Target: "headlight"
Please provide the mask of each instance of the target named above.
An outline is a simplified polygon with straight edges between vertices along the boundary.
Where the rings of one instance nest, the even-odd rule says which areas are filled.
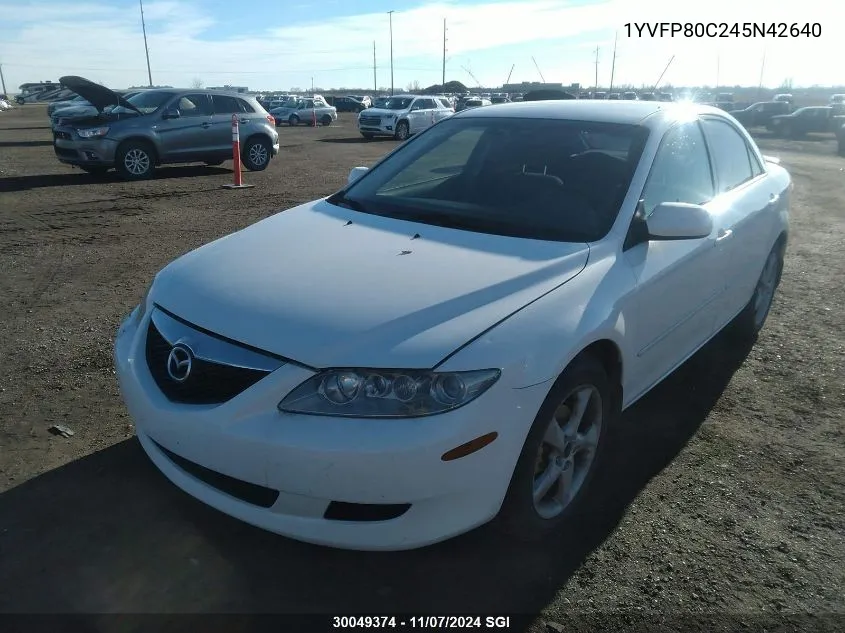
[[[428,416],[456,409],[470,402],[482,394],[496,382],[501,374],[500,370],[494,369],[460,372],[437,372],[413,370],[334,369],[322,372],[302,383],[278,404],[278,409],[283,412],[343,417],[372,418],[407,418]]]
[[[100,127],[96,128],[81,129],[77,131],[80,137],[85,138],[93,138],[102,137],[106,135],[109,131],[109,127]]]

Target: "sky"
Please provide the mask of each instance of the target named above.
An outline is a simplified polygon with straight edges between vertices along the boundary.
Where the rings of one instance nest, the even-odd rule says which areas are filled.
[[[374,88],[373,55],[375,43],[376,87],[391,88],[389,10],[392,14],[393,86],[398,92],[415,82],[424,87],[442,81],[443,27],[446,20],[446,81],[457,80],[468,86],[501,86],[510,75],[511,82],[540,81],[594,85],[597,70],[600,85],[607,86],[613,73],[614,85],[653,86],[663,74],[661,85],[759,85],[775,88],[789,81],[794,86],[845,85],[845,66],[841,52],[845,26],[830,0],[803,0],[780,3],[769,0],[710,0],[686,3],[678,0],[472,0],[424,2],[407,0],[145,0],[144,11],[153,84],[188,87],[200,81],[204,86],[239,85],[255,90]],[[148,84],[139,0],[0,0],[0,61],[8,92],[15,92],[21,83],[77,74],[116,89]],[[640,37],[636,25],[671,23],[757,23],[816,24],[822,35],[777,38],[652,36],[644,29]],[[616,40],[616,63],[612,63]]]

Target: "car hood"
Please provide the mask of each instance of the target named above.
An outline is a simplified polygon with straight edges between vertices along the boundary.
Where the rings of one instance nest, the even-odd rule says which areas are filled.
[[[66,76],[60,78],[60,82],[69,89],[84,98],[100,112],[110,105],[121,105],[140,114],[141,112],[120,95],[111,90],[106,87],[81,77],[75,76]]]
[[[585,243],[558,243],[502,237],[421,224],[350,211],[321,200],[282,212],[182,256],[160,271],[154,283],[150,298],[160,307],[206,330],[316,368],[353,367],[431,368],[464,344],[579,273],[587,263],[589,248]]]
[[[373,107],[365,110],[364,113],[367,116],[397,116],[407,111],[405,110],[394,110],[383,108],[379,108]]]

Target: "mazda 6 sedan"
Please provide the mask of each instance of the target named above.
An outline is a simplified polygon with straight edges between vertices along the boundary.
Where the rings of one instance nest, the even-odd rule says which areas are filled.
[[[238,519],[294,539],[343,548],[374,550],[411,549],[447,539],[491,521],[514,538],[538,540],[578,514],[612,427],[622,413],[722,329],[752,343],[766,320],[779,282],[787,240],[791,177],[775,159],[766,158],[735,119],[713,107],[658,102],[570,100],[492,105],[451,116],[400,146],[369,169],[356,166],[342,191],[285,211],[179,257],[157,274],[141,303],[120,325],[114,359],[123,395],[145,452],[166,477],[189,494]]]

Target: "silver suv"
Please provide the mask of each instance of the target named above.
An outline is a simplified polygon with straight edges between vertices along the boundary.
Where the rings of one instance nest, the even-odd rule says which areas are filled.
[[[231,123],[233,114],[238,114],[242,162],[251,171],[263,171],[279,150],[279,139],[274,119],[253,97],[217,91],[193,89],[154,89],[143,91],[127,99],[107,88],[80,77],[61,77],[61,83],[83,97],[96,108],[97,114],[87,118],[59,119],[53,129],[55,154],[60,162],[78,166],[90,173],[103,173],[114,167],[124,178],[136,180],[152,177],[156,165],[173,163],[204,162],[209,165],[218,165],[232,158],[232,140]]]
[[[397,140],[404,141],[415,134],[454,114],[454,110],[445,97],[417,95],[397,95],[390,98],[382,105],[364,110],[359,114],[357,119],[359,131],[363,137],[368,139],[377,136],[391,136]]]

